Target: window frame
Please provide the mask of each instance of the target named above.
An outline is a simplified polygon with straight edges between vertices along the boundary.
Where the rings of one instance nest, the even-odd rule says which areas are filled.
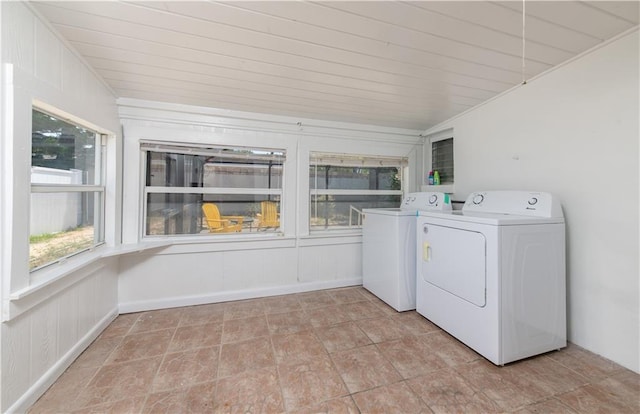
[[[94,203],[93,226],[93,235],[94,241],[91,246],[86,247],[60,257],[54,260],[32,268],[30,264],[27,265],[30,275],[35,276],[40,271],[53,265],[66,262],[70,258],[95,249],[97,247],[105,244],[106,217],[106,184],[107,162],[106,157],[108,136],[87,123],[75,118],[71,119],[63,114],[49,108],[46,109],[34,102],[31,108],[31,112],[36,111],[55,118],[66,123],[89,131],[95,136],[94,167],[95,176],[92,184],[32,183],[30,180],[29,217],[30,222],[33,208],[32,194],[54,194],[67,193],[99,195],[99,201]],[[33,133],[33,119],[30,129]],[[29,233],[31,233],[31,227],[29,223]],[[31,164],[30,168],[37,167]],[[32,145],[33,139],[29,143]],[[29,262],[31,258],[29,253]]]
[[[310,235],[315,235],[328,234],[336,232],[361,233],[362,229],[361,220],[359,225],[339,226],[332,228],[317,228],[311,224],[312,217],[311,210],[313,204],[312,199],[315,196],[339,196],[343,195],[362,196],[397,196],[402,197],[405,191],[407,183],[407,176],[408,158],[401,156],[375,155],[348,153],[341,154],[337,153],[318,151],[309,151],[309,172],[313,167],[324,166],[349,167],[367,167],[371,168],[388,167],[396,167],[399,169],[398,174],[400,181],[400,189],[396,190],[347,189],[322,189],[314,188],[309,182],[309,193],[307,197],[309,205],[309,214],[307,223]],[[326,159],[328,162],[321,162]],[[362,214],[361,210],[357,213]],[[316,160],[320,159],[320,163]]]
[[[453,176],[453,180],[446,182],[441,182],[441,185],[453,186],[455,183],[455,141],[454,132],[453,128],[449,128],[432,134],[430,134],[425,137],[428,143],[427,149],[429,164],[428,162],[429,168],[425,172],[424,177],[425,181],[424,184],[428,186],[428,172],[433,170],[433,145],[434,143],[450,139],[452,139],[452,150]]]
[[[147,234],[148,198],[149,194],[191,194],[214,195],[250,195],[279,196],[280,212],[283,216],[285,187],[285,166],[287,158],[287,148],[264,147],[249,145],[208,144],[185,142],[177,142],[146,140],[139,140],[141,171],[141,189],[140,193],[141,199],[139,234],[140,240],[155,240],[168,238],[175,240],[193,239],[210,241],[220,239],[227,240],[231,238],[245,239],[251,237],[258,237],[258,232],[222,233],[208,233],[162,234]],[[282,183],[281,188],[220,187],[190,187],[146,186],[147,168],[147,153],[151,151],[187,155],[208,155],[207,150],[214,149],[237,149],[256,151],[269,151],[282,153],[281,163],[282,173]],[[280,228],[275,231],[260,233],[260,237],[282,236],[284,232],[284,220],[280,219]]]

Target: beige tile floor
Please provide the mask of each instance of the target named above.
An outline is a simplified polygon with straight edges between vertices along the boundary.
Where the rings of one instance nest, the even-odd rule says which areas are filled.
[[[282,413],[480,413],[503,412],[534,413],[640,413],[640,376],[607,360],[575,346],[497,368],[415,312],[397,313],[361,287],[353,287],[268,298],[120,315],[71,366],[31,409],[31,413],[59,412],[114,413]]]

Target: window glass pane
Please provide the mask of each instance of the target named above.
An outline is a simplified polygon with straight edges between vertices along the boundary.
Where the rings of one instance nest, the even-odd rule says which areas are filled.
[[[432,171],[438,171],[440,178],[440,184],[449,184],[454,183],[454,169],[453,146],[453,138],[449,138],[443,140],[432,142]]]
[[[33,270],[85,250],[103,242],[103,191],[80,191],[76,188],[70,188],[64,192],[60,192],[60,185],[87,186],[101,186],[102,152],[101,139],[98,133],[43,112],[32,109],[32,137],[31,184],[37,184],[31,192],[30,217],[30,247],[29,268]]]
[[[401,190],[400,172],[401,168],[397,167],[348,167],[329,165],[311,165],[309,171],[310,189],[342,189],[365,190]]]
[[[33,109],[32,114],[32,168],[31,183],[82,184],[100,184],[99,169],[97,164],[100,160],[97,156],[100,150],[99,135],[94,132]]]
[[[227,147],[182,146],[161,143],[145,142],[141,147],[146,157],[146,213],[144,234],[148,236],[232,234],[247,234],[253,232],[280,232],[280,199],[283,187],[283,172],[286,153],[282,150]]]
[[[275,195],[229,194],[211,194],[191,193],[187,194],[171,193],[154,193],[147,195],[147,216],[145,234],[150,236],[165,235],[210,234],[235,234],[257,232],[274,232],[280,229],[280,196]],[[203,209],[204,205],[211,206]]]
[[[243,150],[242,152],[234,151],[220,155],[197,155],[163,152],[147,151],[147,186],[225,188],[245,188],[282,189],[283,157],[274,157],[268,152],[252,150]]]
[[[226,164],[206,163],[204,170],[204,187],[211,187],[236,188],[247,188],[282,189],[282,164]]]
[[[399,206],[401,201],[401,195],[311,195],[310,202],[310,230],[325,230],[343,228],[356,228],[361,227],[361,211],[365,208],[394,208]]]
[[[310,220],[309,225],[311,231],[319,231],[349,228],[360,228],[362,223],[362,208],[397,208],[401,200],[403,167],[406,163],[406,159],[400,157],[368,156],[353,154],[333,154],[311,153],[309,173],[310,195]],[[379,192],[384,194],[375,194]]]
[[[94,246],[102,242],[103,238],[101,227],[95,219],[101,217],[102,193],[98,192],[80,192],[38,193],[31,193],[30,246],[29,266],[31,270],[46,265]]]

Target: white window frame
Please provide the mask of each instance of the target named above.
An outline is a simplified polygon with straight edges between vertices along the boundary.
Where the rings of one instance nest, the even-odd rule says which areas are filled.
[[[100,195],[100,201],[94,204],[94,243],[90,246],[60,257],[55,260],[29,270],[31,274],[35,276],[39,270],[44,269],[52,265],[65,262],[69,258],[85,252],[90,251],[99,246],[105,244],[105,222],[106,200],[105,194],[106,169],[106,155],[107,135],[97,131],[86,123],[76,119],[71,120],[63,114],[57,113],[49,107],[45,109],[34,103],[31,109],[51,116],[75,126],[81,127],[94,133],[96,137],[95,163],[97,176],[94,184],[46,184],[40,183],[30,184],[30,194],[49,193],[96,193]],[[33,123],[30,130],[33,131]]]
[[[425,145],[425,150],[428,168],[425,169],[424,180],[424,186],[428,186],[428,172],[433,170],[432,144],[441,141],[449,139],[453,139],[454,145],[454,181],[438,186],[438,191],[453,192],[455,181],[455,147],[454,128],[448,128],[425,136],[427,145]],[[429,188],[427,191],[431,191]]]
[[[400,168],[400,178],[401,188],[397,190],[341,189],[320,189],[309,187],[309,208],[311,208],[313,196],[333,195],[337,196],[346,195],[377,195],[381,196],[388,195],[396,195],[402,197],[405,190],[406,182],[406,169],[408,165],[408,160],[406,157],[382,156],[358,154],[344,154],[313,151],[309,153],[309,167],[329,165],[343,167],[396,167]],[[343,231],[361,232],[361,223],[350,226],[338,226],[334,228],[321,229],[315,228],[311,225],[311,214],[309,214],[309,220],[308,224],[310,234],[319,234],[327,232]]]
[[[223,233],[160,235],[147,235],[146,230],[148,198],[148,194],[192,194],[215,195],[272,195],[280,197],[281,216],[283,214],[284,206],[285,180],[284,173],[287,150],[283,148],[269,148],[254,146],[214,144],[210,145],[191,143],[181,143],[159,142],[147,140],[141,140],[140,145],[142,172],[142,213],[139,232],[141,239],[151,240],[161,238],[190,238],[194,237],[203,238],[218,238],[222,236],[233,237],[255,237],[257,233]],[[187,155],[208,155],[211,148],[224,149],[242,149],[258,151],[267,151],[282,152],[282,188],[278,189],[274,188],[268,189],[263,188],[237,187],[230,188],[226,187],[186,187],[146,186],[147,165],[145,156],[148,151],[156,152],[177,153]],[[268,232],[261,235],[281,236],[284,232],[284,222],[281,218],[279,230],[272,232]]]

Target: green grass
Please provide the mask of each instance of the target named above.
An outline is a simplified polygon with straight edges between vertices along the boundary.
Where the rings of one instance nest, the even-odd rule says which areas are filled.
[[[39,243],[47,241],[55,238],[60,234],[58,233],[44,233],[42,234],[36,235],[32,235],[29,239],[30,243]]]
[[[38,235],[30,236],[30,244],[29,267],[33,269],[56,261],[67,256],[91,247],[94,245],[94,241],[93,226],[89,227],[80,227],[56,233],[46,233]]]

